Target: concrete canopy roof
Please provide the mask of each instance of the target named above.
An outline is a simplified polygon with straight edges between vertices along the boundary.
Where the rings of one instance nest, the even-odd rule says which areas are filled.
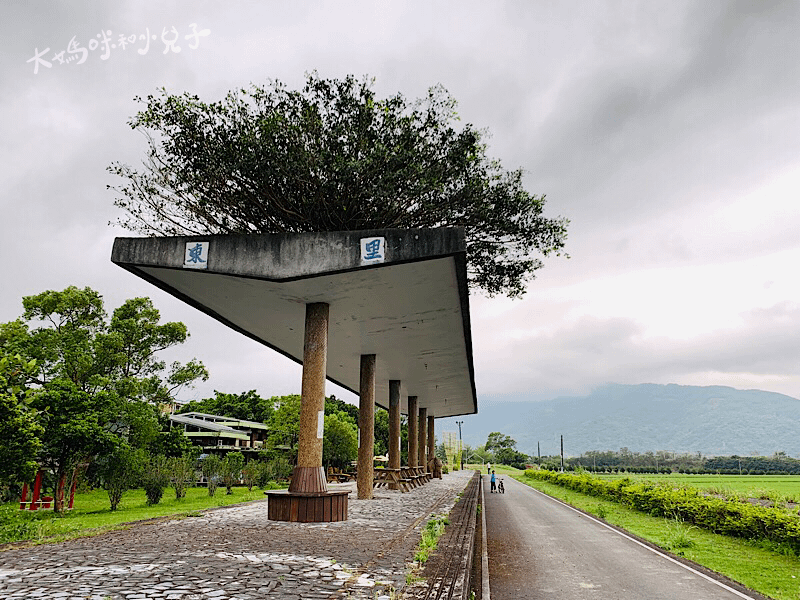
[[[150,238],[116,238],[111,261],[232,328],[302,364],[306,303],[326,302],[330,305],[327,369],[328,379],[358,395],[361,354],[376,354],[376,403],[388,407],[389,380],[401,380],[401,410],[407,413],[407,396],[417,396],[420,408],[428,408],[428,415],[443,417],[477,413],[466,268],[466,242],[463,228],[255,235],[185,236]],[[381,262],[365,260],[364,240],[382,239]]]

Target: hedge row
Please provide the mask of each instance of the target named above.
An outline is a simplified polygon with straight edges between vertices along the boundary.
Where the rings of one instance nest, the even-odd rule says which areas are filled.
[[[611,481],[593,477],[587,473],[577,474],[560,473],[543,470],[526,470],[525,477],[545,481],[586,494],[614,501],[628,507],[654,516],[673,517],[713,532],[754,540],[765,540],[785,546],[800,556],[800,519],[778,508],[757,506],[744,501],[725,500],[711,496],[704,496],[696,488],[684,487],[675,488],[665,483],[635,482],[628,477]]]

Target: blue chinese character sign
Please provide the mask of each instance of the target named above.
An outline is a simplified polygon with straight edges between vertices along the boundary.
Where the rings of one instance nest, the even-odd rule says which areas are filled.
[[[184,268],[201,269],[207,269],[209,242],[187,242],[185,250]]]
[[[361,250],[361,266],[382,263],[385,261],[385,238],[381,237],[376,237],[372,238],[363,238],[360,240]]]

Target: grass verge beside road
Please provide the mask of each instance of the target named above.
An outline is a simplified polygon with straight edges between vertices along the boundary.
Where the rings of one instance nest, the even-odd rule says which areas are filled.
[[[556,485],[523,477],[525,472],[503,468],[503,472],[528,485],[653,543],[673,554],[683,557],[732,579],[762,594],[778,600],[798,600],[800,596],[800,558],[778,554],[751,542],[709,532],[668,519],[649,516],[624,507],[617,503],[566,489]]]
[[[147,506],[145,492],[140,489],[127,491],[116,511],[110,511],[108,494],[102,489],[76,495],[74,509],[63,516],[56,516],[52,510],[27,511],[19,510],[18,502],[0,505],[0,545],[16,542],[49,543],[93,535],[124,527],[133,522],[168,516],[179,518],[196,515],[206,509],[257,500],[265,498],[263,490],[254,489],[250,492],[244,487],[234,487],[231,495],[226,494],[224,488],[218,491],[214,497],[210,497],[206,488],[189,488],[184,499],[176,500],[173,493],[168,489],[160,503],[153,506]],[[9,549],[5,547],[0,546],[0,550]]]

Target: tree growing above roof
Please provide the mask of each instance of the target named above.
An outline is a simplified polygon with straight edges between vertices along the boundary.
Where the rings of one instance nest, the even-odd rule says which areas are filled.
[[[290,90],[279,81],[230,92],[222,101],[207,103],[191,94],[173,95],[162,89],[160,95],[135,99],[146,106],[129,121],[130,126],[145,133],[150,147],[142,171],[114,162],[108,170],[126,179],[114,204],[128,212],[120,222],[126,228],[149,235],[175,235],[365,230],[369,229],[465,227],[470,284],[491,295],[521,296],[535,271],[543,266],[540,256],[561,252],[565,244],[567,219],[544,217],[545,197],[524,190],[522,169],[508,171],[486,155],[485,133],[469,124],[457,128],[456,102],[441,85],[430,88],[426,97],[410,102],[400,94],[384,99],[376,98],[370,78],[324,79],[312,72],[301,91]]]

